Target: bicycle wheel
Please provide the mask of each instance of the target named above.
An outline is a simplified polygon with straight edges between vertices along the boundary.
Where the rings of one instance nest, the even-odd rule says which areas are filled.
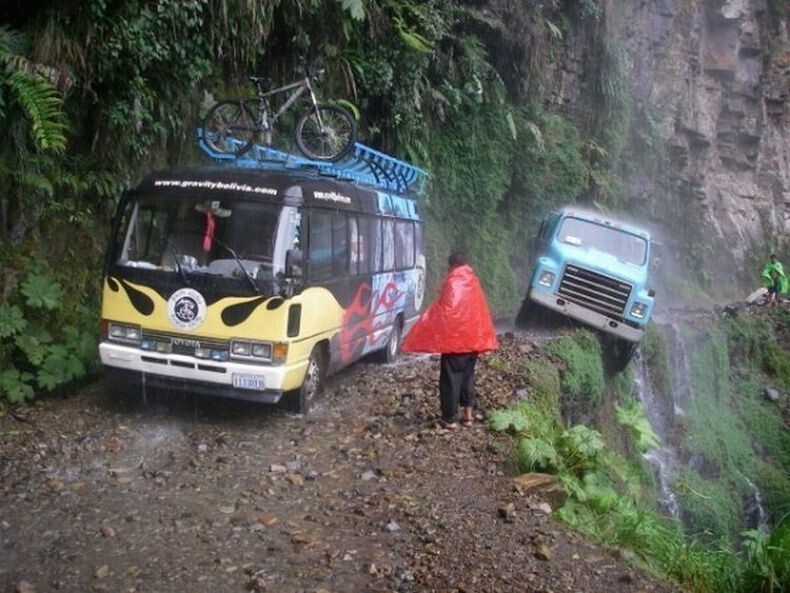
[[[247,152],[251,147],[256,135],[256,127],[255,118],[251,110],[243,101],[223,101],[216,104],[209,110],[203,122],[203,138],[210,149],[218,153],[230,153],[241,155]]]
[[[320,161],[336,161],[347,155],[353,148],[356,138],[356,123],[352,115],[346,110],[337,106],[319,104],[304,113],[297,124],[295,135],[295,142],[300,151],[309,159]]]

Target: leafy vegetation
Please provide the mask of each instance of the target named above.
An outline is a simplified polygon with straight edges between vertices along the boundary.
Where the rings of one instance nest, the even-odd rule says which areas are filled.
[[[492,413],[489,419],[491,430],[511,433],[517,441],[513,456],[515,471],[543,471],[557,474],[569,494],[566,504],[555,514],[567,524],[610,545],[631,548],[648,568],[680,583],[684,590],[702,593],[769,591],[782,591],[790,560],[787,517],[778,519],[770,534],[755,530],[743,531],[742,501],[748,490],[747,471],[758,480],[767,500],[784,497],[784,471],[757,456],[748,438],[744,441],[742,408],[730,409],[733,386],[726,380],[714,380],[713,375],[727,377],[735,364],[728,354],[727,335],[739,336],[735,353],[757,347],[743,344],[744,331],[768,345],[773,335],[725,326],[726,331],[711,330],[701,342],[692,362],[696,378],[695,397],[700,399],[698,413],[690,414],[689,437],[718,443],[719,451],[703,446],[706,476],[689,467],[674,484],[685,525],[656,513],[652,490],[644,465],[615,451],[600,432],[582,425],[565,428],[556,411],[568,385],[558,380],[554,366],[534,357],[525,363],[534,399]],[[625,383],[627,374],[633,386],[633,368],[605,383],[602,406],[609,400],[609,389],[621,403],[613,408],[617,425],[626,428],[636,450],[643,451],[658,444],[658,438]],[[597,342],[572,334],[553,341],[546,349],[559,358],[560,375],[576,372],[595,359],[602,366]],[[767,428],[762,451],[777,455],[785,444],[781,421],[764,408],[763,402],[749,397],[740,402]],[[666,365],[667,352],[661,334],[654,334],[647,359]],[[699,422],[701,417],[719,413],[723,428]],[[589,348],[590,362],[578,365],[579,353],[570,351]],[[717,402],[720,411],[708,406],[707,401]],[[750,357],[761,366],[762,357]],[[570,385],[583,383],[573,378]]]
[[[564,363],[560,370],[561,385],[563,394],[568,397],[578,399],[583,399],[585,407],[593,408],[601,402],[604,388],[604,377],[601,359],[602,353],[600,344],[594,334],[586,330],[578,330],[572,334],[562,336],[549,343],[547,351],[561,359]]]

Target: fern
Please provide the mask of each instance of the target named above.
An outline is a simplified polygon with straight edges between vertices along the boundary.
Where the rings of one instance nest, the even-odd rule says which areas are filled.
[[[2,304],[0,307],[0,338],[8,337],[18,333],[25,329],[27,322],[24,318],[22,310],[18,306]]]
[[[512,409],[499,410],[493,411],[489,417],[489,424],[492,430],[496,432],[502,432],[510,430],[516,434],[528,428],[528,423],[526,419],[518,408],[510,408]]]
[[[31,135],[36,148],[45,151],[61,152],[65,149],[66,141],[65,133],[67,128],[65,115],[61,109],[62,100],[55,86],[38,73],[39,67],[25,58],[21,53],[25,40],[24,35],[5,27],[0,27],[0,63],[6,75],[0,79],[0,83],[8,89],[6,103],[10,103],[10,99],[20,107],[30,125]]]
[[[555,471],[558,465],[559,457],[555,448],[549,443],[541,439],[529,438],[522,438],[519,443],[516,452],[517,461],[523,470],[530,471]]]
[[[637,448],[640,452],[644,452],[651,448],[656,447],[660,444],[660,439],[644,415],[643,407],[639,402],[633,401],[622,406],[617,406],[615,412],[615,416],[618,423],[628,429],[635,441]]]
[[[600,433],[583,425],[577,425],[563,432],[558,441],[558,447],[571,471],[578,471],[594,467],[600,462],[605,446]]]

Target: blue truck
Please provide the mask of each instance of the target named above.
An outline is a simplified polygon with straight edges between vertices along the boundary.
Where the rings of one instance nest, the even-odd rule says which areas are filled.
[[[547,214],[543,219],[533,245],[533,267],[527,294],[517,320],[518,325],[525,325],[543,309],[550,309],[603,332],[609,343],[614,345],[617,367],[624,367],[642,338],[653,309],[655,292],[648,286],[652,238],[647,230],[596,212],[569,206]]]

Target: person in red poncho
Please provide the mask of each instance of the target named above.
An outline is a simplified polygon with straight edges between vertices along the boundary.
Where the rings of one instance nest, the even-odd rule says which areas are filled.
[[[449,271],[443,282],[439,297],[425,312],[415,324],[403,342],[402,349],[407,352],[442,353],[439,383],[442,419],[448,428],[457,427],[459,403],[462,409],[461,423],[468,425],[472,423],[475,400],[474,375],[476,361],[479,353],[498,349],[498,343],[487,301],[477,277],[462,252],[455,252],[449,258]]]

